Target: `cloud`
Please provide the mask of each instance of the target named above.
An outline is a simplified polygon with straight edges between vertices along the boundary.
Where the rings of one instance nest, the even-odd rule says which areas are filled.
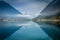
[[[8,0],[10,1],[6,0],[5,1],[7,2],[12,6],[23,14],[28,15],[32,15],[33,17],[33,18],[39,15],[41,11],[43,11],[50,2],[52,2],[52,0],[40,0],[40,2],[37,1],[36,3],[36,0],[35,1],[34,3],[34,1],[30,2],[29,1],[31,0]],[[37,14],[37,15],[36,16],[36,14]]]

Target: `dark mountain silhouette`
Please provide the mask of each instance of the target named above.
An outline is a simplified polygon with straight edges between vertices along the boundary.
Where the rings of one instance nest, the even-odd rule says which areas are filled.
[[[3,15],[12,14],[10,15],[18,14],[22,14],[10,5],[7,3],[3,1],[0,1],[0,16]]]

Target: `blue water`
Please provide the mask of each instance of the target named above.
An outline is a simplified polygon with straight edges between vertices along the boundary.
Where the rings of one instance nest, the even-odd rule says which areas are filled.
[[[4,40],[54,40],[49,36],[42,30],[41,26],[43,26],[44,25],[39,26],[39,25],[33,22],[32,21],[31,25],[22,26],[22,27],[11,35]]]

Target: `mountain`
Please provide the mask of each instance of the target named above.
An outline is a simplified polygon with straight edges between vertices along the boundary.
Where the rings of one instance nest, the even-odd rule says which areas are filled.
[[[7,3],[3,1],[0,1],[0,16],[3,15],[3,16],[6,15],[10,15],[21,14],[20,12]]]

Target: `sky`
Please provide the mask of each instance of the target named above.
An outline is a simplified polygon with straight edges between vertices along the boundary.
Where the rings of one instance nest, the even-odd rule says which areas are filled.
[[[3,0],[8,3],[13,7],[24,15],[30,15],[34,18],[38,16],[38,15],[42,15],[39,13],[44,10],[47,6],[47,5],[53,1],[54,0]]]

